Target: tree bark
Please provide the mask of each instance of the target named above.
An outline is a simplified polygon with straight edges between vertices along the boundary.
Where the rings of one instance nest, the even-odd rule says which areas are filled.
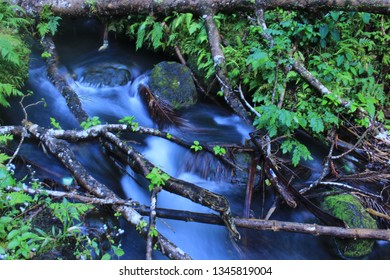
[[[50,6],[55,14],[63,16],[93,16],[91,15],[103,16],[114,15],[123,16],[142,13],[147,14],[168,14],[174,12],[192,12],[201,15],[202,10],[206,5],[216,11],[222,11],[224,12],[241,10],[242,11],[254,10],[254,1],[246,0],[237,1],[225,0],[131,0],[114,0],[110,1],[104,0],[97,0],[90,3],[84,0],[43,0],[39,1],[33,0],[12,0],[12,3],[22,6],[28,13],[37,15],[45,5]],[[390,4],[388,0],[313,0],[309,1],[305,0],[274,0],[276,1],[263,0],[259,1],[259,3],[264,10],[271,9],[280,8],[288,10],[303,10],[311,12],[315,12],[333,10],[338,10],[390,14]]]
[[[67,104],[72,104],[68,106],[68,107],[79,123],[87,120],[88,116],[83,109],[80,101],[77,95],[74,91],[69,85],[64,78],[58,71],[58,55],[56,51],[55,44],[50,36],[45,36],[42,41],[45,51],[51,55],[47,60],[47,72],[49,77],[51,81],[54,85],[61,93],[66,100]]]
[[[216,72],[216,77],[217,77],[223,93],[224,98],[226,102],[235,112],[238,115],[248,124],[253,124],[249,117],[248,113],[238,97],[237,97],[232,88],[229,80],[227,76],[225,57],[222,50],[221,45],[221,41],[219,32],[216,23],[214,19],[214,12],[206,8],[204,10],[206,14],[203,17],[205,21],[206,25],[207,33],[214,65]]]

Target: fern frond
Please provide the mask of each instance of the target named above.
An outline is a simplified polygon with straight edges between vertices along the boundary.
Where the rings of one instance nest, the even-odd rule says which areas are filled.
[[[5,106],[3,107],[8,107],[9,105],[8,100],[7,102],[6,97],[15,96],[22,96],[23,94],[22,92],[17,89],[14,85],[10,84],[0,83],[0,105]]]
[[[18,38],[8,34],[0,34],[0,56],[6,61],[14,64],[18,66],[21,64],[20,56],[16,50],[21,45],[21,41]]]

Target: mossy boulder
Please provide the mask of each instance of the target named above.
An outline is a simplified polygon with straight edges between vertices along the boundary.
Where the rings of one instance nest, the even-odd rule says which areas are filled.
[[[342,220],[351,228],[366,228],[377,229],[376,221],[367,213],[357,197],[349,194],[340,194],[342,195],[329,196],[324,199],[321,206],[327,212]],[[371,253],[375,241],[366,239],[360,239],[356,240],[350,239],[336,239],[336,245],[342,257],[347,258],[361,258]]]
[[[174,109],[182,109],[194,105],[197,101],[198,96],[196,88],[190,72],[189,68],[181,64],[174,62],[168,62],[164,61],[159,63],[152,69],[150,77],[149,87],[154,96],[159,100],[169,105]]]

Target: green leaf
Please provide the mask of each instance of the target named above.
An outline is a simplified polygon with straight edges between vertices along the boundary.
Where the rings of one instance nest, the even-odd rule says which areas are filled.
[[[361,15],[362,19],[365,24],[368,24],[370,21],[371,16],[370,13],[362,13]]]
[[[258,69],[260,68],[269,60],[268,53],[263,51],[259,49],[255,49],[253,53],[247,57],[246,63],[247,65],[251,65],[254,69]]]
[[[313,159],[310,152],[306,146],[302,144],[298,143],[294,149],[293,151],[292,162],[293,165],[296,166],[298,165],[302,157],[305,160]]]
[[[12,192],[7,195],[10,197],[9,204],[12,206],[19,204],[28,203],[33,201],[32,197],[26,194],[18,192]]]
[[[161,23],[156,22],[153,24],[152,35],[152,40],[153,48],[156,49],[163,45],[161,40],[163,36],[163,28],[161,24]]]
[[[0,224],[6,224],[10,223],[13,219],[13,218],[6,216],[2,216],[4,217],[0,217]]]
[[[316,133],[320,133],[324,131],[324,124],[322,119],[317,113],[313,112],[309,112],[308,116],[309,122],[309,127]]]
[[[33,239],[37,239],[40,237],[34,233],[30,232],[26,232],[22,234],[21,239],[22,240]]]
[[[51,117],[50,119],[51,123],[51,125],[54,127],[52,128],[58,129],[62,129],[60,125],[56,120],[56,119]]]
[[[337,65],[338,67],[341,66],[344,61],[344,57],[345,59],[344,55],[338,55],[336,59]]]
[[[284,109],[281,109],[279,112],[279,120],[283,126],[284,125],[287,126],[289,129],[292,125],[293,119],[293,113],[290,112]]]
[[[19,230],[16,229],[12,230],[12,231],[8,233],[7,237],[7,241],[8,240],[14,239],[14,237],[19,235],[20,231],[19,233]]]
[[[4,165],[3,166],[5,165],[3,164],[11,158],[11,157],[5,154],[1,153],[0,154],[0,166]]]
[[[332,11],[331,10],[330,15],[335,22],[337,22],[339,18],[339,16],[340,16],[342,12],[338,11]]]
[[[327,25],[322,25],[321,27],[320,25],[319,32],[321,39],[325,39],[329,32],[329,26]]]
[[[20,245],[20,240],[18,239],[13,239],[12,241],[8,243],[7,248],[7,249],[11,250],[14,249]]]
[[[292,164],[297,167],[302,157],[305,161],[306,160],[312,159],[310,152],[306,146],[302,144],[298,141],[294,139],[288,139],[282,142],[281,148],[283,153],[288,153],[292,151]]]
[[[112,249],[114,250],[114,254],[118,257],[120,257],[124,255],[125,254],[124,250],[119,247],[116,247],[116,246]]]
[[[109,253],[105,253],[102,257],[101,260],[110,260],[111,259],[111,255]]]

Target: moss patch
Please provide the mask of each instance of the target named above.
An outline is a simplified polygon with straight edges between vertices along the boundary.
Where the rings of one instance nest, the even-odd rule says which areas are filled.
[[[175,62],[165,62],[165,61],[158,64],[152,69],[150,83],[149,85],[150,89],[155,96],[162,101],[170,105],[175,109],[180,109],[194,105],[197,101],[197,93],[195,85],[191,76],[191,72],[187,67]]]
[[[339,195],[326,197],[322,203],[322,208],[327,212],[346,222],[347,225],[352,228],[367,228],[376,229],[377,227],[376,221],[367,213],[357,197],[347,194],[343,194]],[[336,244],[341,255],[346,258],[359,258],[368,254],[372,251],[375,241],[366,239],[355,240],[349,239],[336,239]]]

